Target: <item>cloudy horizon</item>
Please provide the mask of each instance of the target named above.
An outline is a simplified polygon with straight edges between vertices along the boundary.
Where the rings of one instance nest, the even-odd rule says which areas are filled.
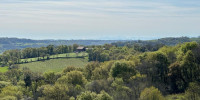
[[[55,1],[51,0],[0,0],[0,37],[14,37],[36,39],[150,39],[166,37],[182,37],[180,36],[197,37],[200,33],[199,29],[200,23],[200,1],[194,0],[175,0],[169,0],[165,1],[161,0],[98,0],[59,0]]]

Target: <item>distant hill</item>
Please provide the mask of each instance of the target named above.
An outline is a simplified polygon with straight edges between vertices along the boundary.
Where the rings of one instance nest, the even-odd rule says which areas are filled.
[[[34,40],[28,39],[10,38],[0,38],[0,53],[4,52],[5,50],[14,49],[21,49],[29,47],[40,47],[50,45],[50,44],[55,45],[71,45],[75,44],[84,45],[102,45],[108,43],[106,44],[110,44],[112,43],[114,45],[119,46],[132,45],[136,44],[145,45],[154,45],[161,44],[171,46],[181,43],[195,41],[200,42],[200,37],[195,38],[181,37],[176,37],[178,38],[172,37],[167,37],[169,38],[164,38],[153,40],[136,40],[132,41],[128,40]]]
[[[119,46],[132,45],[136,44],[143,45],[156,45],[160,44],[169,46],[173,46],[181,43],[194,41],[199,42],[200,42],[200,37],[193,38],[185,37],[166,37],[168,38],[163,38],[152,40],[141,40],[133,41],[119,42],[111,43],[114,45]]]
[[[102,45],[108,43],[108,44],[111,43],[119,41],[124,42],[127,40],[35,40],[27,39],[11,38],[0,38],[0,53],[1,53],[6,50],[13,49],[20,49],[30,47],[40,47],[50,45],[50,44],[55,45],[71,45],[75,44],[84,45]]]

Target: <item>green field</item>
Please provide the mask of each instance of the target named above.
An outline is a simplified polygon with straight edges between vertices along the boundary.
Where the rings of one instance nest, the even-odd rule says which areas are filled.
[[[7,71],[8,71],[8,67],[0,67],[0,72],[4,72],[3,73]]]
[[[184,97],[185,99],[184,94],[173,94],[171,95],[166,96],[166,100],[185,100]]]
[[[49,56],[50,59],[63,58],[73,58],[82,57],[86,57],[87,59],[88,53],[82,52],[80,53],[68,53],[53,55]],[[38,60],[38,57],[34,58],[22,59],[21,58],[21,62],[33,62]],[[47,58],[47,57],[48,56],[44,57],[44,59],[48,59]],[[39,57],[39,59],[43,59],[43,58],[43,57]]]
[[[83,58],[60,58],[58,59],[52,59],[43,61],[31,62],[32,63],[19,64],[20,68],[26,67],[33,71],[34,72],[47,72],[52,71],[57,72],[61,71],[68,66],[83,67],[88,63],[88,60]]]

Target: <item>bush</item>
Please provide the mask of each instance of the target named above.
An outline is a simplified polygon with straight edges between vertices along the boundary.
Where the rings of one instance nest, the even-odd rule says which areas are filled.
[[[127,61],[124,61],[120,62],[116,62],[112,68],[111,71],[112,78],[113,76],[115,78],[116,77],[124,79],[122,80],[126,82],[127,82],[131,76],[132,76],[136,75],[137,71],[136,72],[135,65],[132,63]]]
[[[164,98],[161,93],[158,89],[152,86],[153,87],[147,88],[146,88],[142,91],[140,96],[140,100],[164,100]]]
[[[97,94],[95,92],[87,91],[85,92],[84,92],[77,96],[77,100],[94,100],[97,96]]]
[[[69,90],[67,86],[67,85],[56,84],[52,86],[50,85],[48,85],[44,86],[43,94],[45,95],[45,99],[48,100],[52,100],[50,99],[55,100],[68,100],[69,99],[69,95],[68,97],[67,93]]]
[[[1,95],[0,93],[0,98],[12,98],[12,99],[11,100],[13,100],[13,98],[16,98],[18,99],[16,100],[22,99],[23,94],[21,90],[21,87],[15,86],[6,86],[8,87],[4,87],[2,90]]]
[[[77,100],[113,100],[113,99],[109,94],[104,91],[100,91],[102,92],[99,94],[94,93],[96,92],[87,91],[86,92],[82,92],[78,97],[77,95]]]
[[[65,75],[60,78],[59,78],[57,82],[61,84],[73,84],[74,86],[79,85],[84,86],[85,85],[87,81],[82,73],[83,72],[77,71],[71,71],[69,72]]]
[[[185,98],[188,100],[200,100],[200,83],[196,82],[191,82],[193,83],[190,83],[188,88],[187,89],[185,93]]]

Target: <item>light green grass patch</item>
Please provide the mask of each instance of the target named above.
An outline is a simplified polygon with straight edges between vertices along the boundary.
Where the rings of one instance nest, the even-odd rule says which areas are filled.
[[[2,72],[3,73],[8,71],[8,67],[0,67],[0,72]]]
[[[172,94],[174,95],[170,95],[166,96],[166,100],[186,100],[184,96],[184,94]]]
[[[53,59],[42,61],[33,62],[29,63],[19,64],[20,68],[26,67],[35,72],[48,72],[50,71],[57,72],[61,71],[68,66],[83,67],[88,63],[87,59],[79,58],[62,58],[58,59]]]

